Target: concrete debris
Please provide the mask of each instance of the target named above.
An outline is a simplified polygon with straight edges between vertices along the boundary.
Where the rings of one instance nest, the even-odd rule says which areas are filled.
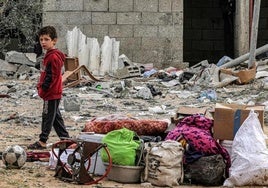
[[[160,105],[162,106],[149,107],[148,110],[150,112],[152,112],[158,114],[162,114],[166,113],[166,106],[164,105]]]
[[[3,72],[10,73],[8,72],[13,73],[17,71],[17,66],[13,64],[7,62],[7,61],[0,59],[0,70],[1,74]]]
[[[75,97],[67,97],[69,98],[64,98],[63,104],[64,106],[64,110],[67,111],[79,111],[80,109],[80,103],[79,98]]]
[[[35,59],[33,56],[35,55],[32,55],[28,54],[15,51],[10,51],[6,53],[5,60],[10,63],[19,64],[23,65],[34,66],[36,61]],[[34,60],[35,60],[35,61],[31,61]]]
[[[31,76],[39,74],[39,70],[35,69],[34,67],[30,67],[26,65],[20,65],[18,69],[14,76],[14,77],[19,79],[20,80],[24,80],[31,77]]]
[[[76,137],[84,127],[87,122],[97,117],[102,117],[113,114],[121,114],[131,117],[138,117],[142,119],[151,119],[170,120],[170,128],[175,126],[173,117],[179,118],[178,113],[178,107],[187,107],[206,108],[209,117],[212,117],[210,113],[213,109],[216,103],[238,104],[245,105],[265,105],[265,112],[268,112],[268,100],[267,96],[268,84],[268,77],[263,76],[256,78],[250,83],[242,85],[236,85],[234,82],[238,77],[222,74],[217,66],[209,64],[206,60],[196,66],[183,70],[171,67],[161,70],[155,70],[155,73],[146,78],[141,75],[136,77],[121,79],[108,76],[88,84],[79,84],[74,87],[64,87],[62,102],[60,104],[60,110],[62,114],[67,128],[72,137]],[[38,138],[42,117],[42,101],[38,96],[36,92],[36,84],[39,74],[38,70],[33,67],[25,65],[19,65],[11,64],[16,66],[17,68],[12,77],[0,77],[0,93],[1,105],[5,108],[1,108],[0,122],[2,127],[0,140],[2,140],[0,148],[10,144],[19,143],[23,145],[27,145]],[[57,135],[53,131],[49,142],[59,141]],[[264,112],[265,123],[268,123],[267,113]],[[146,187],[150,186],[148,183],[141,186]],[[260,72],[267,71],[263,67]],[[262,62],[262,66],[265,68],[266,64]],[[10,70],[5,70],[8,75]],[[26,74],[28,78],[24,77]]]
[[[124,66],[128,66],[133,65],[133,64],[129,58],[124,54],[121,54],[118,59],[118,68],[120,69],[126,67]]]
[[[257,62],[256,77],[252,82],[242,85],[234,85],[238,78],[234,75],[226,74],[220,70],[221,68],[205,60],[191,67],[180,69],[173,67],[168,67],[162,70],[155,69],[152,64],[136,64],[130,61],[125,55],[120,55],[119,60],[119,68],[135,66],[139,68],[143,67],[144,73],[135,76],[131,78],[118,79],[107,75],[102,79],[94,80],[89,83],[81,83],[75,87],[64,88],[64,99],[62,109],[67,113],[79,113],[95,115],[100,110],[104,110],[107,112],[117,112],[117,110],[136,112],[141,116],[147,115],[154,116],[153,108],[164,105],[167,114],[173,114],[172,110],[181,105],[213,106],[214,102],[220,102],[246,104],[266,104],[267,99],[265,92],[268,88],[268,60],[261,60]],[[1,95],[8,95],[7,100],[16,100],[22,97],[28,96],[28,100],[33,100],[38,99],[35,85],[39,75],[39,71],[32,66],[25,63],[18,64],[13,62],[21,62],[30,61],[28,56],[12,51],[8,56],[9,61],[5,60],[0,60],[1,72],[1,77],[8,80],[13,79],[12,81],[1,83]],[[18,81],[24,81],[29,80],[29,84],[22,84]],[[115,100],[123,100],[120,106]],[[20,106],[17,100],[13,102]],[[25,59],[23,61],[16,59],[17,58]],[[70,116],[80,116],[76,114]]]
[[[137,97],[140,98],[147,100],[153,99],[153,96],[149,88],[147,87],[143,87],[139,89],[137,93]]]

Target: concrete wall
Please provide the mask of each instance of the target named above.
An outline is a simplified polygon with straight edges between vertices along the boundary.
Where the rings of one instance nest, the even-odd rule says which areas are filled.
[[[185,0],[184,3],[184,49],[183,47],[184,55],[184,61],[188,62],[192,65],[199,62],[203,60],[207,60],[211,63],[217,63],[222,56],[226,55],[225,51],[224,30],[224,21],[222,12],[219,0]]]
[[[154,63],[155,67],[163,68],[172,65],[180,66],[183,60],[183,0],[44,0],[43,26],[52,24],[57,28],[59,37],[58,47],[67,53],[65,37],[67,30],[72,30],[75,25],[87,36],[98,38],[99,43],[102,44],[104,35],[120,41],[120,54],[124,54],[131,60],[138,63]]]

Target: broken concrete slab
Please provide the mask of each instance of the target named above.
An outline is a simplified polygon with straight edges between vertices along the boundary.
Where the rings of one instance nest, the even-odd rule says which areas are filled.
[[[17,71],[14,76],[14,77],[19,79],[20,80],[24,80],[32,76],[33,75],[37,75],[39,72],[40,71],[32,67],[28,66],[24,64],[20,66],[19,67]]]
[[[258,71],[256,74],[255,78],[258,79],[264,77],[268,77],[268,71]]]
[[[35,64],[35,62],[31,60],[32,58],[30,60],[29,56],[24,53],[19,52],[15,51],[10,51],[6,53],[5,60],[10,63],[18,64],[22,64],[32,66],[36,65]]]
[[[5,72],[3,71],[9,72],[13,72],[14,74],[17,70],[17,66],[13,64],[7,62],[7,61],[0,59],[0,72]]]
[[[64,98],[63,102],[64,106],[64,110],[69,112],[70,111],[79,111],[80,109],[80,104],[79,97],[78,99],[75,95],[74,97],[70,97]]]

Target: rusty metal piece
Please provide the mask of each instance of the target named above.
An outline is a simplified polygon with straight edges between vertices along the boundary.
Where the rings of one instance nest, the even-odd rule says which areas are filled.
[[[0,94],[0,98],[10,98],[10,96],[6,94]]]
[[[106,177],[109,172],[112,165],[112,160],[108,149],[106,144],[91,142],[84,141],[82,140],[69,138],[69,140],[63,140],[59,142],[54,144],[52,148],[52,152],[57,159],[57,166],[55,170],[56,172],[54,176],[62,180],[71,182],[75,182],[79,184],[83,184],[88,185],[95,184],[102,180],[102,179]],[[93,169],[95,169],[97,164],[96,163],[96,159],[94,164],[92,164],[91,158],[98,153],[102,149],[104,149],[109,158],[109,168],[106,169],[105,173],[101,176],[96,176],[95,171],[90,172],[90,166],[93,165]],[[73,150],[68,153],[67,149],[74,144],[76,144],[76,146]],[[62,161],[61,155],[67,155],[67,162]],[[58,148],[58,152],[56,152],[55,148]]]
[[[82,72],[83,73],[90,77],[91,80],[94,81],[101,81],[93,76],[90,72],[85,65],[84,65],[79,66],[79,67],[72,71],[67,71],[63,74],[62,79],[63,84],[64,82],[64,87],[72,87],[77,85],[83,82],[89,82],[89,80],[86,80],[81,77]],[[77,79],[74,80],[74,75],[79,75]]]

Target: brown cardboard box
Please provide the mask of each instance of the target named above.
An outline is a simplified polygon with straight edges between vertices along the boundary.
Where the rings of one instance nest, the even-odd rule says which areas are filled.
[[[173,117],[171,118],[171,122],[175,124],[175,125],[179,123],[179,121],[183,119],[184,117],[189,116],[195,114],[204,114],[204,116],[207,112],[207,108],[190,107],[188,106],[182,106],[180,107],[179,107],[176,113],[175,117]]]
[[[251,109],[252,109],[257,113],[259,114],[258,117],[260,121],[262,128],[264,125],[264,106],[250,106],[246,105],[228,104],[223,104],[217,103],[215,107],[214,118],[213,135],[215,139],[224,140],[233,140],[234,137],[237,131],[244,121],[248,116]]]
[[[231,75],[238,77],[238,80],[235,82],[238,84],[246,84],[253,80],[254,80],[254,79],[256,75],[256,66],[252,67],[254,68],[248,69],[243,70],[235,71],[231,69],[221,69],[220,71],[223,73]]]
[[[65,71],[72,71],[79,67],[79,65],[78,58],[74,58],[68,57],[65,59],[64,65]],[[79,80],[80,78],[80,73],[78,73],[69,77],[70,80]]]

